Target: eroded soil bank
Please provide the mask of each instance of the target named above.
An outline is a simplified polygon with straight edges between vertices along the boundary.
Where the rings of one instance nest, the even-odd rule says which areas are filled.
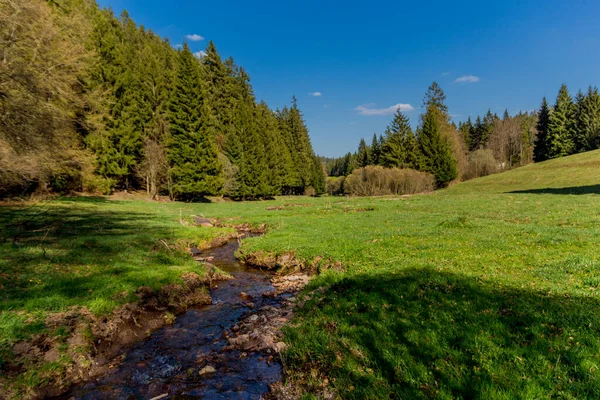
[[[104,375],[94,380],[74,387],[57,399],[149,399],[156,398],[259,399],[269,391],[269,385],[281,380],[282,368],[278,354],[285,349],[280,328],[291,318],[294,301],[293,293],[306,284],[308,278],[300,276],[277,277],[241,264],[234,257],[239,244],[237,240],[232,240],[223,246],[201,253],[199,257],[232,275],[235,279],[219,282],[211,288],[212,305],[186,311],[170,326],[157,330],[146,340],[135,345],[125,354],[114,362]]]

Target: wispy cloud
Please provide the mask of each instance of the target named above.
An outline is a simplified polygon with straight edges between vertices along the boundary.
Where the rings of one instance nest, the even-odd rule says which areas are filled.
[[[447,76],[451,74],[451,72],[442,72],[441,76],[442,75],[443,76]]]
[[[185,38],[191,41],[201,41],[205,39],[203,36],[196,34],[189,34],[185,36]]]
[[[393,114],[398,110],[405,112],[409,112],[414,110],[413,105],[399,103],[386,108],[373,108],[374,104],[361,105],[355,108],[359,115],[368,116],[378,116],[389,115]]]
[[[184,47],[183,46],[183,44],[177,44],[173,47],[177,49]]]
[[[200,50],[200,51],[193,53],[194,56],[200,59],[206,56],[208,54],[204,51]]]
[[[317,91],[318,92],[310,92],[309,95],[312,96],[317,97],[321,97],[322,95],[322,93]]]
[[[471,75],[464,75],[466,76],[462,76],[454,80],[454,83],[475,83],[479,81],[480,79],[479,77]]]

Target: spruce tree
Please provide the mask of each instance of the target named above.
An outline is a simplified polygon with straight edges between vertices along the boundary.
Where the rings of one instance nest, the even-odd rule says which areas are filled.
[[[468,150],[471,150],[472,145],[471,144],[472,139],[471,137],[473,129],[473,124],[470,117],[469,116],[467,121],[459,124],[459,130],[462,138]]]
[[[442,117],[446,119],[448,118],[448,108],[445,103],[446,96],[443,90],[435,80],[430,86],[427,91],[423,99],[422,107],[427,109],[430,106],[435,106],[440,112]]]
[[[581,152],[600,148],[600,96],[598,88],[590,86],[585,96],[581,102],[581,110],[579,115],[578,128],[576,139],[577,150]]]
[[[363,168],[369,165],[370,165],[370,157],[369,150],[363,137],[360,141],[358,149],[357,158],[357,163],[359,167]]]
[[[573,102],[566,86],[563,84],[560,88],[554,108],[550,116],[548,126],[548,158],[556,158],[572,154],[574,147],[574,139],[575,133],[573,129],[572,119],[574,112],[574,107]]]
[[[436,187],[441,188],[446,187],[452,181],[457,178],[458,174],[457,163],[453,156],[452,149],[448,140],[442,133],[442,127],[440,121],[440,112],[435,105],[429,105],[427,111],[423,117],[423,122],[419,137],[420,150],[423,156],[423,170],[434,175],[436,180]]]
[[[534,161],[539,162],[547,160],[549,156],[548,140],[549,142],[548,132],[550,116],[551,111],[546,98],[544,96],[538,115],[538,120],[536,128],[537,129],[537,133],[534,146]]]
[[[221,168],[217,155],[217,149],[214,139],[216,128],[216,120],[207,102],[203,98],[204,90],[200,73],[200,65],[185,43],[179,54],[178,67],[168,107],[168,114],[170,125],[171,137],[168,150],[168,158],[170,165],[169,173],[172,180],[172,193],[175,198],[185,200],[191,200],[219,193],[222,185]]]
[[[382,144],[381,146],[382,141],[378,140],[376,133],[374,133],[373,136],[371,147],[370,146],[371,152],[371,160],[370,160],[372,165],[380,165],[381,163],[381,152]]]
[[[397,110],[392,121],[385,131],[385,136],[381,154],[381,164],[387,167],[414,168],[418,168],[420,156],[419,157],[417,143],[408,119],[400,110]]]

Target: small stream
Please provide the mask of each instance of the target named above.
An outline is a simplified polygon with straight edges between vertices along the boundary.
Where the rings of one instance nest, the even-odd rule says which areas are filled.
[[[265,354],[251,352],[247,354],[239,351],[222,351],[228,340],[221,334],[231,328],[252,310],[241,301],[240,292],[253,296],[256,309],[266,305],[277,305],[282,299],[265,299],[260,295],[273,289],[267,274],[240,264],[234,255],[239,245],[238,240],[232,240],[225,245],[202,253],[203,257],[213,257],[211,263],[234,276],[233,280],[220,282],[211,291],[212,305],[189,310],[177,318],[173,324],[156,331],[147,339],[130,348],[122,363],[108,374],[93,381],[84,383],[71,389],[62,399],[152,399],[159,396],[163,399],[260,399],[268,390],[268,385],[281,379],[281,365],[276,361],[266,364]],[[214,366],[216,373],[199,375],[199,371],[206,365]]]

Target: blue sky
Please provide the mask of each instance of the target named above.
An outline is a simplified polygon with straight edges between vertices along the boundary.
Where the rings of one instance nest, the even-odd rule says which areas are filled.
[[[320,155],[336,157],[355,150],[361,137],[371,138],[374,132],[382,133],[391,118],[390,113],[399,105],[406,110],[413,124],[417,124],[423,95],[432,80],[438,81],[445,91],[450,112],[457,121],[483,113],[489,108],[500,114],[506,107],[511,112],[537,109],[543,95],[552,103],[561,83],[566,83],[573,94],[580,88],[600,84],[600,0],[497,1],[357,1],[297,0],[220,1],[99,0],[100,6],[113,8],[117,14],[125,8],[135,21],[169,39],[173,45],[181,43],[186,35],[197,35],[188,41],[193,51],[201,51],[211,39],[224,58],[231,56],[250,73],[257,98],[265,101],[273,108],[282,108],[295,95],[304,114],[315,150]]]

